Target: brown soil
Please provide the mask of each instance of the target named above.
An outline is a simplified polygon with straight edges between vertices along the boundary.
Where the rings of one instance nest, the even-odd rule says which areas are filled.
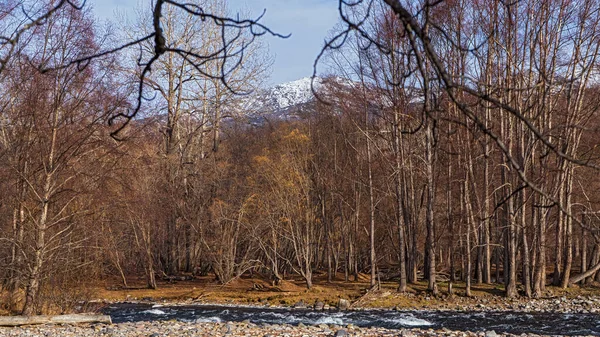
[[[183,281],[171,280],[159,280],[157,290],[147,289],[143,279],[130,277],[128,281],[129,288],[123,288],[117,278],[94,282],[90,285],[81,285],[86,289],[62,289],[67,294],[84,294],[84,297],[77,300],[98,300],[102,302],[136,301],[226,304],[292,306],[301,301],[308,306],[320,301],[335,307],[341,299],[349,300],[354,307],[398,308],[403,309],[458,309],[483,303],[490,308],[505,306],[507,302],[503,295],[504,289],[503,285],[493,284],[474,284],[472,288],[473,297],[465,297],[465,284],[454,284],[454,295],[450,296],[447,292],[447,283],[438,283],[440,294],[434,297],[426,291],[426,281],[410,285],[406,293],[396,292],[397,284],[393,282],[383,282],[379,291],[368,291],[369,285],[368,275],[359,275],[358,281],[344,282],[342,273],[331,283],[327,283],[326,276],[318,273],[315,277],[313,289],[308,290],[301,279],[287,279],[275,285],[263,279],[246,277],[234,280],[224,285],[218,284],[212,276],[199,277]],[[579,296],[600,296],[600,288],[596,284],[585,288],[573,287],[565,290],[554,287],[548,287],[546,297],[558,296],[572,298]],[[0,292],[0,315],[10,314],[7,294]]]
[[[242,304],[267,304],[289,306],[302,300],[307,304],[312,304],[319,301],[332,305],[336,305],[340,298],[354,300],[360,297],[367,283],[361,282],[351,282],[335,281],[331,283],[323,282],[317,279],[314,286],[309,290],[302,281],[288,279],[274,285],[264,280],[255,278],[238,278],[224,285],[216,283],[213,277],[202,277],[187,281],[159,281],[157,290],[145,289],[142,280],[130,281],[131,285],[126,290],[117,284],[118,280],[108,280],[93,288],[92,294],[95,299],[111,301],[138,300],[167,301],[196,301],[225,304],[229,303]]]
[[[472,298],[465,297],[465,284],[454,284],[454,296],[448,296],[446,283],[439,283],[440,294],[432,297],[426,290],[427,282],[412,283],[406,293],[400,293],[396,291],[397,284],[392,282],[383,282],[379,291],[366,291],[369,287],[368,275],[360,275],[357,282],[343,282],[343,275],[339,275],[332,283],[326,282],[326,276],[318,275],[315,279],[315,285],[309,290],[301,280],[288,279],[275,286],[265,280],[254,278],[239,278],[225,285],[216,284],[213,277],[202,277],[187,281],[160,281],[156,290],[145,289],[141,280],[130,283],[136,286],[125,289],[118,289],[118,280],[108,280],[92,289],[92,297],[99,300],[116,301],[139,300],[177,302],[197,302],[221,304],[268,304],[278,306],[291,306],[302,300],[308,306],[320,301],[333,306],[337,305],[340,298],[349,300],[356,307],[370,307],[414,309],[425,308],[451,308],[456,305],[474,303],[483,299],[490,304],[503,300],[504,286],[496,284],[476,284],[472,286]],[[566,290],[548,286],[548,296],[558,296],[575,297],[581,295],[600,295],[600,289],[596,286],[583,288],[574,287]]]

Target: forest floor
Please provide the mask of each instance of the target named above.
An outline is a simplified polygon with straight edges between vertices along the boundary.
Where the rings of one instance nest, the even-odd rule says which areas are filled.
[[[539,299],[532,299],[522,296],[515,299],[507,299],[503,296],[505,287],[501,284],[472,284],[472,297],[465,297],[465,283],[453,283],[453,296],[447,292],[448,285],[445,281],[438,284],[439,292],[438,296],[433,296],[426,290],[427,286],[426,282],[411,283],[406,293],[397,292],[397,282],[382,282],[380,290],[369,291],[369,280],[367,275],[360,275],[358,281],[345,282],[342,275],[329,284],[322,276],[316,278],[313,288],[308,290],[302,280],[286,280],[275,286],[264,280],[256,278],[239,278],[225,285],[217,284],[212,277],[206,277],[183,281],[160,281],[156,290],[144,288],[143,279],[130,283],[128,289],[120,286],[118,280],[108,280],[91,288],[89,296],[98,302],[159,302],[189,304],[212,304],[290,307],[311,307],[318,302],[335,308],[341,299],[349,300],[353,309],[370,308],[382,308],[402,310],[472,310],[483,311],[490,310],[576,312],[600,312],[600,287],[596,285],[581,287],[576,286],[566,289],[548,286],[545,295]]]
[[[75,306],[83,301],[91,303],[82,310],[91,310],[102,307],[104,303],[127,302],[135,302],[177,304],[204,304],[276,307],[312,307],[317,303],[322,303],[325,307],[336,308],[342,298],[350,303],[350,309],[361,309],[376,308],[404,310],[503,311],[544,312],[587,313],[600,313],[600,283],[584,287],[574,286],[564,290],[558,287],[547,286],[546,292],[542,298],[533,299],[522,296],[512,299],[505,298],[503,284],[472,284],[472,297],[465,296],[465,283],[453,283],[453,296],[448,293],[448,283],[438,282],[439,293],[436,297],[427,291],[427,283],[423,281],[410,285],[405,293],[398,292],[396,282],[382,282],[379,290],[369,290],[369,275],[359,275],[358,281],[345,282],[343,275],[339,275],[333,282],[328,283],[325,275],[317,275],[313,288],[308,290],[302,280],[286,280],[275,286],[261,278],[239,278],[225,285],[218,284],[212,276],[200,277],[189,280],[159,280],[157,289],[148,289],[143,279],[129,278],[127,288],[116,278],[85,284],[76,289],[59,289],[62,302]],[[8,309],[0,304],[0,315],[11,314]],[[8,303],[6,294],[0,293],[0,302]],[[57,310],[46,310],[48,314],[64,312],[64,308]]]

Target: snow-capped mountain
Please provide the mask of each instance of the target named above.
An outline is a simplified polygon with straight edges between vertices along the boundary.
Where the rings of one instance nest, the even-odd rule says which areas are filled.
[[[268,95],[271,101],[271,105],[280,110],[282,109],[286,109],[293,106],[310,102],[315,98],[311,86],[312,82],[315,90],[319,90],[322,85],[322,78],[315,78],[313,83],[311,78],[303,78],[298,80],[277,85],[268,90]]]
[[[241,100],[241,109],[252,119],[272,118],[287,119],[294,119],[298,118],[296,113],[300,107],[312,102],[316,99],[313,93],[313,88],[318,91],[323,86],[323,80],[319,78],[312,79],[307,77],[297,80],[276,85],[268,89],[259,90]]]

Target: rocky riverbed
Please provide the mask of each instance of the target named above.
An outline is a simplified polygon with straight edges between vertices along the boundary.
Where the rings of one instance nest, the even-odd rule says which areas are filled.
[[[497,296],[485,298],[471,298],[456,296],[442,300],[435,300],[425,296],[420,299],[421,306],[413,307],[400,306],[396,309],[433,310],[470,311],[504,311],[519,312],[558,313],[600,313],[600,297],[596,296],[578,296],[573,298],[569,298],[565,296],[533,299],[522,297],[523,298],[508,299]],[[426,303],[431,299],[431,305]]]
[[[498,296],[483,297],[445,296],[434,297],[426,295],[386,293],[377,295],[379,298],[394,297],[404,297],[406,302],[415,304],[386,306],[377,304],[376,300],[367,297],[354,303],[342,300],[336,305],[331,305],[318,301],[314,303],[306,303],[301,301],[290,307],[294,308],[308,308],[318,310],[327,310],[331,309],[352,310],[379,309],[388,310],[392,309],[406,311],[404,310],[466,311],[470,312],[501,311],[536,313],[581,313],[600,314],[600,296],[590,295],[591,296],[582,295],[574,297],[557,296],[534,299],[524,297],[509,299]],[[243,307],[289,308],[290,306],[274,305],[266,303],[250,305],[233,302],[217,303],[209,301],[188,300],[175,302],[165,301],[160,303],[166,305],[227,305]],[[128,303],[144,303],[153,302],[153,299],[146,300],[130,299]],[[394,302],[393,300],[385,299],[389,302]]]
[[[286,324],[280,325],[263,324],[259,325],[247,322],[231,323],[182,322],[178,321],[157,321],[153,322],[124,323],[109,325],[98,324],[94,325],[62,326],[53,326],[45,325],[14,328],[0,328],[0,336],[15,337],[49,337],[53,336],[60,337],[163,337],[214,337],[218,336],[231,337],[241,336],[254,337],[294,337],[329,336],[336,337],[353,336],[358,337],[391,336],[414,337],[421,336],[478,337],[515,336],[517,335],[495,333],[494,331],[480,332],[464,332],[445,330],[430,330],[413,329],[393,330],[381,328],[361,328],[351,325],[345,326],[327,325],[307,326],[303,325],[295,326]],[[518,336],[541,336],[530,334],[522,334]]]
[[[253,323],[249,321],[239,322],[207,322],[206,320],[186,321],[167,319],[167,320],[128,322],[106,325],[101,324],[65,326],[42,325],[13,328],[0,328],[0,337],[7,336],[47,337],[54,336],[74,337],[79,336],[133,337],[202,336],[255,336],[259,337],[326,336],[342,337],[347,336],[415,336],[473,336],[484,337],[507,336],[545,336],[538,334],[523,333],[518,335],[491,331],[483,332],[455,331],[447,329],[389,329],[378,327],[358,327],[352,324],[346,325],[330,325],[326,324],[304,325]],[[600,314],[600,297],[583,295],[574,297],[557,296],[538,299],[506,299],[501,297],[471,298],[457,296],[437,298],[413,294],[379,294],[379,296],[404,296],[419,304],[414,306],[380,307],[380,310],[386,309],[409,310],[413,312],[425,311],[444,312],[450,311],[461,312],[479,312],[487,317],[486,312],[539,313],[588,314]],[[359,301],[353,304],[348,310],[372,309],[370,305],[365,305]],[[323,310],[323,303],[302,303],[301,307]],[[179,306],[208,304],[191,300],[169,304]],[[274,308],[271,304],[265,303],[251,307]],[[132,298],[132,302],[147,303],[149,299],[137,301]],[[170,305],[163,302],[160,307]],[[450,327],[455,330],[462,327]],[[326,305],[324,312],[329,309]],[[331,309],[336,308],[332,304]]]

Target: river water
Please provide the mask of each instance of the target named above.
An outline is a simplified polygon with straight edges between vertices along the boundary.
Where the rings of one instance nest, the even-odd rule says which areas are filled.
[[[361,327],[380,327],[393,329],[408,328],[426,328],[466,331],[487,331],[491,330],[516,334],[527,333],[554,335],[600,335],[600,315],[596,314],[527,313],[515,312],[464,312],[442,311],[403,311],[381,310],[346,311],[315,311],[307,309],[283,309],[248,307],[206,306],[202,305],[168,306],[145,304],[120,303],[111,305],[103,309],[103,313],[110,315],[114,323],[162,320],[178,320],[188,322],[241,322],[247,320],[256,324],[288,324],[295,325],[302,323],[306,325],[331,324],[343,326],[350,324]]]

